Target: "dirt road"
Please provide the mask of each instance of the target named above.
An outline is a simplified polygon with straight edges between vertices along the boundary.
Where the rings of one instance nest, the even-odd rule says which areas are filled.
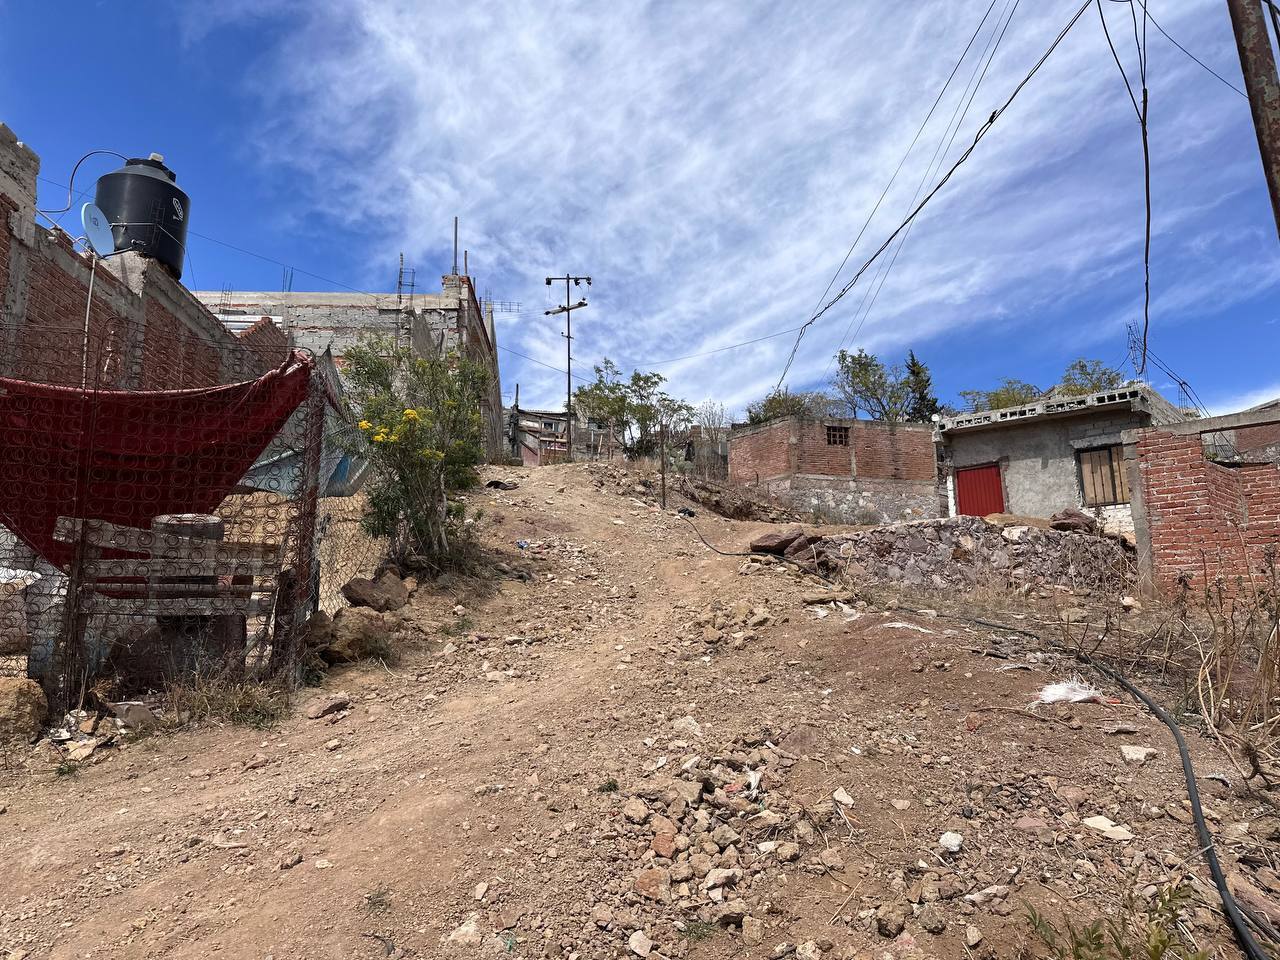
[[[1072,670],[1065,659],[989,629],[893,609],[802,602],[821,583],[711,552],[672,512],[662,513],[611,473],[578,466],[519,471],[519,490],[477,492],[482,540],[534,579],[503,581],[487,596],[423,585],[402,614],[398,662],[333,670],[322,688],[300,693],[293,715],[270,730],[215,726],[142,738],[63,775],[28,751],[9,753],[0,783],[0,956],[40,958],[212,957],[351,958],[398,956],[696,957],[1017,956],[1030,941],[1024,905],[1081,919],[1115,908],[1126,890],[1141,897],[1180,874],[1194,847],[1172,743],[1157,723],[1125,701],[1022,712],[1041,685]],[[1256,849],[1263,809],[1214,780],[1204,782],[1228,860]],[[739,550],[765,526],[698,515],[696,523],[711,543]],[[1234,951],[1207,898],[1192,901],[1185,927],[1200,943]],[[1226,762],[1201,740],[1195,750],[1203,772],[1225,770]],[[307,711],[341,694],[351,705],[316,720]],[[1142,764],[1124,762],[1121,744],[1156,748]],[[1108,837],[1083,821],[1099,815],[1122,828]]]

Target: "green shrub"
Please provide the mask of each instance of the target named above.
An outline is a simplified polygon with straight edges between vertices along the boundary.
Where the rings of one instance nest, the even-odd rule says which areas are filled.
[[[413,566],[416,559],[438,568],[445,565],[464,526],[465,511],[461,504],[449,502],[449,493],[473,487],[478,479],[477,466],[484,458],[481,406],[488,374],[481,366],[452,353],[424,358],[386,338],[365,338],[346,351],[344,373],[359,426],[359,436],[350,443],[372,463],[371,478],[367,487],[368,509],[363,524],[371,536],[388,538],[394,560]]]
[[[1183,941],[1177,927],[1179,917],[1188,904],[1190,896],[1185,886],[1180,883],[1164,886],[1147,902],[1141,902],[1131,893],[1124,898],[1119,916],[1096,919],[1080,928],[1067,919],[1064,929],[1060,929],[1028,904],[1029,925],[1055,960],[1207,960],[1210,951],[1193,949]]]

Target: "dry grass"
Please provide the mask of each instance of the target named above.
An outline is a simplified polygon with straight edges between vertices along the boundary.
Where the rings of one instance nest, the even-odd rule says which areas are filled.
[[[182,682],[170,682],[159,699],[168,723],[178,726],[194,722],[219,722],[265,729],[273,726],[288,713],[288,698],[281,687],[250,680],[196,677]]]
[[[1179,623],[1197,657],[1195,690],[1201,715],[1224,746],[1233,748],[1238,771],[1248,780],[1259,776],[1269,788],[1280,774],[1280,581],[1274,552],[1270,553],[1262,569],[1252,574],[1230,593],[1222,583],[1206,587],[1202,616],[1184,616]]]

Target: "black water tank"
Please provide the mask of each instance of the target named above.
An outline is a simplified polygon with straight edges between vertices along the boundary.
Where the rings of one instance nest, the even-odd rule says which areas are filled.
[[[164,263],[177,278],[181,278],[185,253],[190,198],[175,183],[175,174],[166,167],[160,154],[153,154],[148,158],[128,159],[124,167],[100,177],[97,183],[95,202],[111,223],[116,251],[135,250]]]

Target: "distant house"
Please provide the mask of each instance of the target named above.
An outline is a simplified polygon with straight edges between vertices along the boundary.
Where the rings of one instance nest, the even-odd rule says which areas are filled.
[[[508,452],[512,458],[519,459],[526,466],[537,466],[566,461],[568,455],[567,418],[566,412],[530,409],[514,405],[506,410]],[[619,448],[611,432],[606,426],[578,415],[573,424],[573,460],[608,459],[617,454]]]
[[[941,418],[938,427],[942,479],[950,515],[1006,513],[1046,518],[1070,505],[1095,514],[1106,529],[1121,533],[1133,530],[1129,480],[1123,461],[1122,431],[1185,421],[1188,417],[1149,386],[1135,383],[1118,389],[1079,396],[1051,395],[1017,406]]]

